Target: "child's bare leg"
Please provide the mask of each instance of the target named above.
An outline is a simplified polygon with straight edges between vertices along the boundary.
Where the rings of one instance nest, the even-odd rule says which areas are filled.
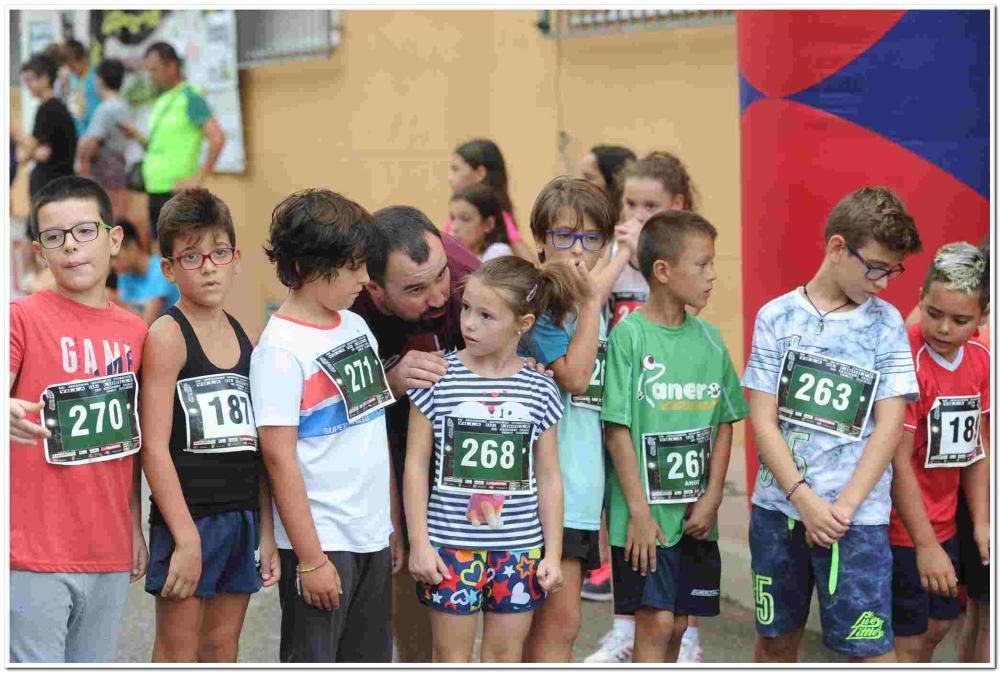
[[[799,647],[804,633],[804,627],[784,634],[770,638],[757,635],[755,639],[754,656],[754,663],[797,663]]]
[[[198,661],[208,663],[233,663],[237,662],[239,639],[250,598],[250,594],[239,594],[221,593],[203,603],[203,620],[198,652]]]
[[[509,613],[484,612],[483,636],[480,659],[482,663],[520,663],[522,659],[522,652],[525,640],[532,623],[533,612]]]
[[[548,594],[544,603],[533,612],[534,618],[524,646],[524,662],[568,663],[572,661],[572,648],[581,624],[581,602],[580,593],[583,582],[582,562],[578,560],[564,560],[561,564],[564,586],[556,592]]]
[[[192,597],[185,599],[164,598],[156,596],[156,631],[152,654],[152,663],[194,663],[198,661],[199,642],[202,624],[202,599]]]
[[[459,615],[430,610],[430,618],[433,643],[432,661],[443,663],[468,663],[472,661],[472,657],[478,623],[479,614],[465,615]]]
[[[671,637],[669,642],[665,661],[668,663],[676,663],[678,658],[682,639],[689,622],[689,617],[685,616],[676,616],[675,614]]]
[[[669,646],[674,630],[674,616],[672,612],[647,608],[640,608],[635,613],[635,642],[633,652],[633,663],[666,663]]]

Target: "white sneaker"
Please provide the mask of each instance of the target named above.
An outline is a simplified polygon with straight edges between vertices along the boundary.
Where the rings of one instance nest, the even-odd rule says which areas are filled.
[[[677,663],[704,663],[704,649],[701,643],[692,639],[683,638],[680,647]]]
[[[600,641],[600,647],[593,653],[584,659],[584,663],[626,663],[631,662],[633,649],[634,636],[628,636],[612,629],[603,636]]]

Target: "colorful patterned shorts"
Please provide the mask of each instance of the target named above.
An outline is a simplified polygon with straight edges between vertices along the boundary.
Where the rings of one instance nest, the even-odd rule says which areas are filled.
[[[500,613],[514,613],[534,610],[544,601],[545,595],[536,578],[537,567],[542,557],[541,548],[504,551],[466,550],[434,546],[448,568],[451,578],[436,585],[417,582],[417,592],[420,602],[433,609],[456,614],[469,615],[484,611]]]

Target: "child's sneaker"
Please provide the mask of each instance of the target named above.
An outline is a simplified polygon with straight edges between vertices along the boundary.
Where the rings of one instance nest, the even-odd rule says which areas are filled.
[[[604,602],[612,600],[611,579],[611,572],[610,563],[604,563],[597,569],[590,572],[584,581],[581,592],[581,598],[587,600]]]
[[[693,639],[686,638],[682,638],[677,663],[704,663],[704,649],[701,643]]]
[[[599,648],[593,653],[584,659],[584,663],[630,663],[632,658],[634,634],[628,634],[612,629],[607,632],[601,639]]]

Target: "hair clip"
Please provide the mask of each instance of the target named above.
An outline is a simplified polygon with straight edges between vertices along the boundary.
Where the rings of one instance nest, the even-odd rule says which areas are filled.
[[[532,301],[538,289],[538,284],[537,281],[527,295],[526,299],[527,303]]]

